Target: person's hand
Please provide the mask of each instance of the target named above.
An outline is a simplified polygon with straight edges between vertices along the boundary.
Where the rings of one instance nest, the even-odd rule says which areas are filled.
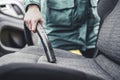
[[[29,5],[28,10],[25,14],[24,21],[29,30],[33,32],[36,32],[36,27],[39,22],[42,27],[43,23],[43,18],[42,17],[39,9],[38,6],[34,5]]]

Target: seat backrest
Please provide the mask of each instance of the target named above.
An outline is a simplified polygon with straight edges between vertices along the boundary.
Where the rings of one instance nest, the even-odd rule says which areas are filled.
[[[98,13],[101,19],[101,24],[102,24],[106,16],[113,10],[115,6],[118,1],[119,0],[99,0],[98,5],[97,9],[98,7]]]
[[[97,47],[102,54],[104,55],[113,61],[114,61],[119,64],[120,64],[120,0],[118,0],[118,1],[115,7],[112,11],[104,20],[103,24],[102,24],[98,39],[97,46]]]

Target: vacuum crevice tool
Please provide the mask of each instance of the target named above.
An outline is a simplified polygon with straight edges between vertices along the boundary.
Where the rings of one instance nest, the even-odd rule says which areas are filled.
[[[48,62],[53,63],[57,62],[56,61],[56,59],[55,54],[50,41],[49,40],[47,35],[44,29],[44,27],[39,24],[38,23],[37,29],[37,33],[41,40],[42,44],[44,48],[44,49]]]

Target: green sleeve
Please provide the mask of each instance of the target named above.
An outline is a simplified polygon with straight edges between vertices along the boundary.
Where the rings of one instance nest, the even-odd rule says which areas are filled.
[[[41,0],[24,0],[24,5],[25,11],[27,11],[28,5],[33,4],[37,5],[40,9],[40,6]]]
[[[90,48],[94,47],[97,41],[97,38],[99,29],[99,25],[100,19],[97,12],[97,1],[99,0],[90,0],[89,12],[88,15],[89,13],[88,19],[88,23],[87,36],[87,40],[88,48]]]

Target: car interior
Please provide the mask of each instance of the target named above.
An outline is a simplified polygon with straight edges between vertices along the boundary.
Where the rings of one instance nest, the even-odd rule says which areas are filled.
[[[43,44],[43,47],[39,46],[35,46],[33,45],[31,37],[27,36],[31,33],[30,32],[26,27],[24,24],[24,26],[26,42],[29,46],[22,49],[13,53],[7,54],[0,57],[0,80],[120,80],[120,31],[120,0],[99,0],[98,5],[98,13],[101,19],[100,25],[100,29],[96,46],[96,51],[94,57],[90,58],[86,58],[86,57],[70,53],[70,52],[64,50],[56,49],[52,48],[48,38],[43,28],[39,27],[39,25],[38,24],[37,31],[37,32]]]
[[[11,1],[5,0],[1,1],[0,2],[0,56],[4,56],[3,55],[17,51],[18,51],[26,46],[25,38],[24,33],[23,18],[24,14],[24,10],[21,4],[15,0],[9,0]]]

